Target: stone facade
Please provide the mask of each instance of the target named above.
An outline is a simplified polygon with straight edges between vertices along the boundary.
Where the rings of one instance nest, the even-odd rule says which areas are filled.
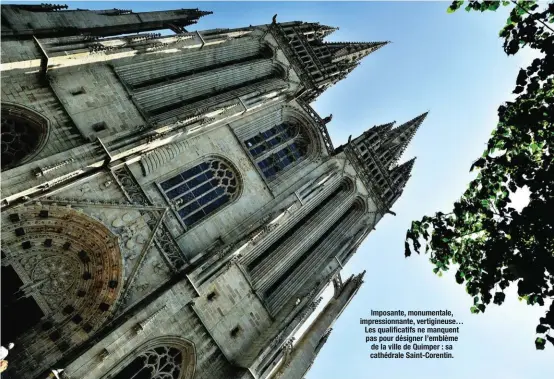
[[[321,93],[352,71],[360,60],[386,43],[327,43],[322,40],[336,29],[315,23],[297,22],[191,32],[184,28],[210,12],[194,10],[136,13],[126,10],[87,11],[47,5],[2,5],[1,84],[2,104],[2,343],[16,342],[5,378],[45,378],[52,369],[63,369],[65,378],[128,378],[140,371],[138,378],[302,378],[317,353],[312,341],[319,341],[361,284],[361,276],[340,284],[340,271],[361,243],[400,196],[414,163],[396,164],[425,115],[396,128],[389,125],[375,127],[342,147],[334,148],[326,129],[332,117],[322,118],[308,105]],[[325,287],[334,280],[337,298],[298,346],[289,339],[314,310]],[[169,28],[176,34],[165,36],[151,32]]]

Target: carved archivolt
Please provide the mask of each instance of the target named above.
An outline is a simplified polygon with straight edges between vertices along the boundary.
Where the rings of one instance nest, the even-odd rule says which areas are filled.
[[[37,315],[26,328],[8,334],[16,340],[16,345],[24,346],[26,351],[23,355],[14,357],[19,367],[24,367],[27,359],[34,356],[38,359],[48,350],[57,348],[64,351],[77,345],[86,340],[108,320],[122,288],[122,259],[116,236],[99,221],[69,207],[35,205],[15,208],[2,216],[1,240],[2,244],[2,271],[11,274],[1,284],[10,290],[8,298],[2,300],[9,303],[7,318],[14,322],[13,328],[18,329],[18,313],[24,313],[21,317],[32,317],[27,313],[29,302]]]
[[[15,167],[30,160],[41,151],[48,138],[50,129],[48,119],[31,109],[20,105],[1,102],[1,167],[2,171]]]
[[[17,312],[18,298],[33,299],[44,315],[33,331],[57,344],[66,343],[71,345],[100,327],[108,318],[114,304],[119,296],[122,285],[122,259],[116,236],[106,227],[95,219],[68,207],[36,205],[16,208],[9,212],[8,217],[2,218],[2,265],[14,270],[22,283],[16,295],[12,298],[13,304],[9,311]]]

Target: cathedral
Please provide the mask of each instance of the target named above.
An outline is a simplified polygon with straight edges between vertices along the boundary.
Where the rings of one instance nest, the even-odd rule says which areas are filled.
[[[63,5],[1,5],[1,345],[16,344],[9,352],[4,379],[40,379],[50,377],[81,379],[303,379],[330,334],[332,325],[362,285],[364,273],[341,279],[340,272],[378,222],[391,211],[409,179],[415,159],[401,161],[401,156],[427,113],[397,125],[393,122],[373,127],[335,148],[327,130],[333,117],[317,115],[310,104],[332,85],[346,78],[362,59],[385,46],[387,42],[325,42],[336,28],[312,22],[278,22],[276,14],[267,24],[240,28],[191,31],[189,27],[212,12],[190,9],[136,13],[121,9],[98,10],[70,9]],[[321,292],[332,284],[334,295],[300,337],[294,338],[321,301]]]

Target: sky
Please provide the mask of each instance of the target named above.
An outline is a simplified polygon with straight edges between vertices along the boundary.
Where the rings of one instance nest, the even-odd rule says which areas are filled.
[[[340,28],[327,41],[389,41],[393,42],[366,58],[352,74],[322,95],[313,105],[322,117],[332,113],[334,117],[328,128],[335,146],[345,143],[350,135],[357,136],[371,126],[392,121],[405,122],[426,111],[431,111],[405,153],[403,161],[417,155],[416,163],[403,195],[392,208],[398,216],[386,215],[369,236],[343,271],[343,278],[366,269],[365,283],[338,321],[306,379],[368,379],[372,378],[449,379],[541,379],[550,376],[553,353],[552,345],[543,351],[534,350],[535,328],[546,309],[519,303],[514,287],[510,289],[505,303],[501,306],[491,305],[484,314],[474,315],[469,312],[473,300],[451,275],[435,276],[427,256],[404,257],[405,234],[412,221],[440,210],[448,212],[474,176],[468,169],[482,153],[497,119],[496,110],[501,103],[511,98],[518,70],[534,57],[529,51],[512,58],[505,55],[498,34],[508,16],[506,10],[481,13],[459,11],[453,14],[446,14],[448,2],[140,2],[101,2],[66,3],[73,7],[92,9],[130,8],[136,11],[194,8],[214,11],[188,30],[237,27],[269,23],[275,13],[279,22],[296,20],[318,22]],[[370,345],[365,343],[363,329],[358,319],[368,317],[371,310],[430,310],[449,309],[461,323],[460,339],[454,346],[454,360],[386,360],[369,358]]]

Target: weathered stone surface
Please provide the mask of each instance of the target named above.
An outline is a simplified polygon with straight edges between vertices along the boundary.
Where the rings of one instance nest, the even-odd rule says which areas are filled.
[[[384,214],[383,202],[372,190],[371,170],[365,170],[348,145],[335,150],[325,127],[330,118],[322,119],[303,99],[315,96],[313,79],[317,68],[309,59],[303,69],[299,37],[311,41],[329,34],[330,29],[319,24],[287,23],[281,31],[277,25],[187,32],[182,25],[205,14],[201,11],[181,10],[135,14],[125,10],[89,11],[60,11],[47,5],[8,8],[2,5],[2,154],[12,153],[13,164],[2,171],[2,285],[11,290],[9,321],[32,306],[38,318],[18,333],[5,378],[33,378],[63,367],[66,377],[78,379],[115,378],[136,359],[159,359],[172,354],[177,379],[266,378],[277,364],[288,378],[301,378],[316,354],[312,345],[329,327],[338,308],[317,325],[299,348],[287,342],[312,311],[320,293],[337,274]],[[38,120],[36,140],[17,130],[22,120]],[[157,25],[178,32],[170,37],[147,32]],[[296,47],[289,49],[283,35],[293,31]],[[3,145],[12,137],[19,140],[19,144]],[[318,78],[324,89],[331,79]],[[121,37],[123,31],[139,33]]]

